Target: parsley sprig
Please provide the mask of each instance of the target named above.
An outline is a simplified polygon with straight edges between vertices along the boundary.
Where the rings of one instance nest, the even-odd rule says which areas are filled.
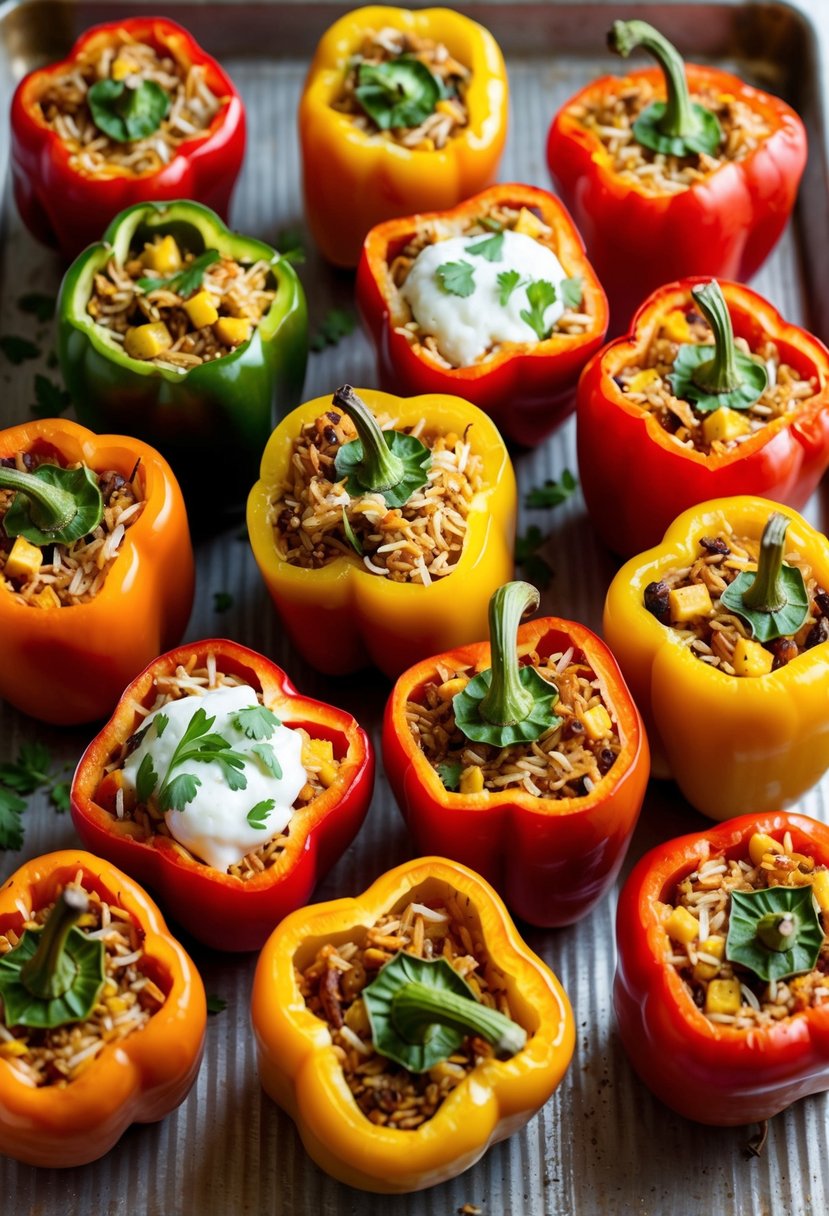
[[[445,292],[463,298],[470,296],[475,291],[474,268],[470,263],[464,260],[444,263],[437,268],[435,273],[439,284]]]
[[[222,735],[210,732],[216,716],[209,717],[200,706],[194,714],[172,756],[163,779],[159,784],[159,775],[155,770],[152,757],[148,752],[143,758],[137,774],[137,794],[139,801],[146,802],[158,786],[157,803],[162,813],[172,809],[180,811],[195,798],[201,779],[193,773],[179,773],[174,776],[174,771],[186,762],[219,763],[230,790],[246,789],[247,780],[243,772],[245,756],[232,750],[231,745]],[[153,721],[157,731],[162,733],[167,724],[166,715],[157,714]]]
[[[22,822],[22,816],[27,807],[26,797],[42,789],[46,791],[50,801],[59,814],[68,810],[70,782],[55,775],[52,771],[51,755],[48,747],[39,743],[23,743],[19,750],[17,760],[0,763],[0,849],[18,850],[22,847],[24,838]]]
[[[210,249],[201,254],[181,270],[166,278],[147,277],[138,279],[136,284],[144,293],[162,289],[168,289],[185,298],[195,293],[200,288],[206,270],[221,258],[218,250]]]

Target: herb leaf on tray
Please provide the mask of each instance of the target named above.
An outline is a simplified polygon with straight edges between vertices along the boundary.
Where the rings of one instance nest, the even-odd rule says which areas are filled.
[[[559,482],[549,478],[542,486],[532,487],[525,495],[524,504],[527,509],[545,509],[557,506],[568,500],[578,487],[578,481],[569,468],[564,468]]]

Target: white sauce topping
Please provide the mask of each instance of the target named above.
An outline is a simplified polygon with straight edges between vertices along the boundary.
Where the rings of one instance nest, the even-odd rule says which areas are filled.
[[[233,722],[238,710],[260,704],[253,689],[248,686],[226,686],[200,696],[189,696],[170,702],[147,716],[144,725],[151,723],[159,713],[169,719],[160,739],[155,728],[148,730],[139,745],[123,764],[124,788],[134,792],[139,767],[145,756],[150,755],[159,780],[155,790],[156,797],[167,773],[174,752],[199,707],[210,717],[216,716],[209,733],[222,735],[233,751],[246,757],[242,772],[247,782],[245,789],[231,790],[221,766],[215,761],[186,760],[175,765],[171,777],[192,773],[200,782],[195,798],[182,810],[170,809],[164,815],[165,822],[173,838],[202,860],[222,872],[243,859],[245,855],[283,832],[293,813],[293,804],[308,778],[301,761],[302,739],[299,733],[279,724],[267,739],[251,739]],[[251,750],[259,743],[271,745],[282,770],[282,777],[277,779]],[[261,818],[264,827],[253,827],[247,820],[248,813],[260,802],[273,799],[274,807]]]
[[[531,311],[526,289],[532,280],[545,280],[557,287],[567,276],[557,257],[547,246],[524,234],[505,230],[499,261],[492,261],[469,252],[469,247],[485,241],[490,234],[450,238],[427,246],[417,256],[401,289],[415,319],[425,334],[433,336],[441,355],[456,367],[470,366],[494,346],[504,342],[538,344],[538,334],[520,315],[522,311]],[[436,273],[440,265],[466,261],[474,270],[474,291],[465,298],[449,293],[442,287]],[[500,302],[499,273],[516,270],[522,278],[503,307]],[[544,310],[544,322],[548,332],[565,310],[563,304],[557,300]]]

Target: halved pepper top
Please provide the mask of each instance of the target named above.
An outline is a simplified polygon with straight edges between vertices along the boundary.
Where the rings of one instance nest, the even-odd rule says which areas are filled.
[[[82,253],[64,277],[58,307],[58,345],[61,368],[80,418],[93,426],[119,424],[158,444],[180,475],[188,501],[215,518],[237,506],[251,481],[261,449],[270,433],[275,409],[284,412],[295,404],[301,392],[307,352],[307,324],[304,294],[294,270],[275,250],[256,239],[233,234],[211,210],[189,200],[163,204],[138,204],[116,217],[99,243]]]
[[[685,64],[672,44],[647,22],[615,21],[607,38],[611,49],[625,58],[639,47],[657,60],[658,68],[633,70],[623,77],[601,77],[576,94],[555,116],[548,137],[547,158],[555,186],[573,214],[611,304],[613,332],[624,328],[642,296],[668,281],[688,275],[710,275],[746,281],[752,277],[776,243],[790,215],[806,160],[806,131],[798,116],[786,103],[715,67]]]
[[[12,104],[12,173],[16,201],[23,220],[38,239],[57,245],[68,259],[96,239],[119,211],[137,202],[184,197],[197,199],[227,216],[231,192],[241,168],[245,144],[245,122],[242,101],[226,74],[183,28],[166,18],[135,17],[94,27],[80,37],[65,60],[29,73],[18,86]]]
[[[491,34],[474,20],[448,9],[407,10],[383,5],[356,9],[336,21],[321,39],[309,71],[298,111],[306,215],[315,240],[326,259],[341,267],[355,267],[368,229],[388,218],[438,207],[450,207],[489,184],[494,177],[506,137],[507,85],[503,56]]]
[[[582,242],[563,206],[548,192],[522,184],[496,185],[449,210],[390,220],[372,229],[365,242],[357,274],[357,302],[376,349],[382,387],[410,392],[439,391],[457,393],[487,411],[507,437],[528,445],[540,441],[574,404],[576,380],[587,359],[599,348],[607,328],[607,304],[602,288],[585,256]]]

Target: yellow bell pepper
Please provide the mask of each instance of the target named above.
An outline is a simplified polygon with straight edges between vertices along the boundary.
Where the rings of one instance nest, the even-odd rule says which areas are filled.
[[[373,663],[392,678],[425,657],[453,649],[487,635],[489,599],[496,589],[512,578],[514,526],[517,503],[515,477],[506,447],[493,422],[479,409],[457,397],[434,395],[400,398],[374,390],[356,390],[371,412],[396,418],[398,430],[425,418],[427,428],[462,435],[467,429],[472,452],[482,457],[484,486],[471,505],[463,551],[455,571],[425,586],[411,582],[394,582],[368,571],[356,553],[343,556],[316,570],[289,564],[276,550],[270,507],[276,491],[287,479],[293,444],[303,427],[333,408],[330,395],[307,402],[288,415],[273,432],[262,457],[260,479],[250,492],[247,510],[248,533],[255,557],[277,612],[299,653],[325,674],[347,674]]]
[[[464,866],[438,857],[413,860],[383,875],[357,899],[342,899],[296,911],[280,923],[266,944],[258,962],[252,994],[252,1022],[256,1039],[260,1077],[265,1091],[293,1118],[309,1155],[320,1167],[347,1185],[382,1193],[406,1193],[444,1182],[471,1166],[492,1144],[518,1131],[550,1097],[565,1073],[575,1045],[574,1022],[568,999],[556,978],[522,941],[501,900],[484,880]],[[512,1017],[527,1033],[526,1045],[506,1061],[491,1056],[479,1062],[444,1100],[433,1116],[411,1131],[372,1123],[361,1111],[349,1090],[326,1023],[309,1009],[300,990],[296,968],[309,966],[317,950],[327,942],[343,942],[351,931],[371,927],[386,913],[412,902],[442,904],[454,893],[461,907],[468,910],[471,933],[482,940],[487,955],[503,979]]]
[[[355,267],[367,232],[382,221],[419,212],[449,209],[493,182],[507,131],[507,75],[501,51],[490,33],[472,19],[445,8],[412,11],[386,6],[368,6],[352,11],[335,22],[322,37],[309,70],[298,113],[306,213],[311,232],[325,258],[341,267]],[[470,120],[438,150],[426,139],[416,148],[407,148],[379,132],[362,130],[354,121],[354,116],[334,109],[352,56],[359,53],[366,38],[388,27],[445,44],[452,56],[472,72],[464,99]]]
[[[790,521],[785,542],[786,552],[797,552],[810,564],[818,585],[829,591],[829,541],[792,509],[757,497],[741,496],[708,501],[681,514],[668,529],[661,544],[625,563],[610,585],[604,609],[604,637],[615,655],[646,724],[654,760],[654,776],[672,776],[689,802],[706,816],[721,820],[749,811],[760,814],[793,804],[829,770],[829,640],[806,649],[781,668],[752,678],[730,675],[696,659],[678,631],[664,625],[643,606],[644,589],[670,571],[691,565],[701,552],[699,538],[715,535],[730,523],[735,535],[760,539],[771,512],[778,511]]]

